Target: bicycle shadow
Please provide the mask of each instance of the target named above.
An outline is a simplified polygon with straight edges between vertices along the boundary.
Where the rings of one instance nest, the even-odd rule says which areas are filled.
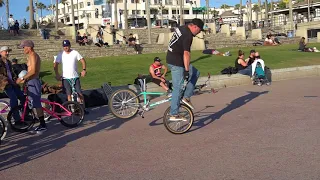
[[[248,91],[248,94],[235,99],[226,107],[215,113],[205,117],[198,120],[195,120],[192,127],[187,133],[192,132],[196,130],[200,129],[208,125],[216,120],[220,119],[223,115],[236,109],[246,104],[256,98],[264,94],[266,94],[270,91],[256,92]],[[196,116],[200,113],[198,113],[194,115]]]
[[[48,131],[47,131],[41,135],[34,135],[36,134],[27,135],[31,133],[17,134],[11,137],[5,138],[1,145],[0,154],[0,171],[14,167],[28,162],[46,155],[56,151],[64,147],[70,143],[81,138],[97,133],[103,130],[108,130],[107,131],[116,129],[131,119],[126,120],[114,118],[109,112],[106,116],[106,111],[99,108],[94,109],[90,109],[90,115],[85,119],[93,119],[91,120],[85,120],[83,125],[73,129],[69,129],[61,125],[57,120],[53,120],[48,123]]]

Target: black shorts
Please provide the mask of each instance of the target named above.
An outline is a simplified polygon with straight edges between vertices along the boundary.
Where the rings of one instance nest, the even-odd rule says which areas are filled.
[[[162,81],[158,79],[153,78],[153,80],[152,81],[156,84],[160,86],[160,84]]]
[[[76,92],[81,94],[81,87],[79,78],[76,78],[72,79],[64,79],[62,80],[63,86],[63,87],[67,95],[71,95],[72,93],[72,85],[71,85],[74,81],[74,87]]]

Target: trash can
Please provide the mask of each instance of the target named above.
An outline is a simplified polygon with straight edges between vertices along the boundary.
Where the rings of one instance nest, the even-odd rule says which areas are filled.
[[[289,30],[288,32],[287,30],[287,37],[292,38],[294,37],[294,33],[293,30]]]

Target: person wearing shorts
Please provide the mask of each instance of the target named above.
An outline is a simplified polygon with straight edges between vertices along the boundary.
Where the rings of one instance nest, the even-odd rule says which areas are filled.
[[[28,89],[28,93],[29,99],[33,109],[35,109],[37,117],[39,119],[40,125],[34,129],[37,133],[41,133],[47,130],[46,124],[44,120],[44,116],[41,103],[41,83],[39,77],[41,66],[41,60],[39,56],[34,50],[34,43],[30,40],[23,40],[19,47],[24,49],[24,53],[28,55],[28,59],[27,63],[28,69],[27,74],[22,77],[19,77],[16,81],[16,83],[23,83],[27,80]]]
[[[168,84],[165,78],[165,76],[167,72],[167,67],[165,65],[161,64],[161,59],[159,57],[155,57],[154,59],[154,63],[150,65],[149,70],[150,75],[152,76],[153,80],[154,83],[160,86],[166,91],[168,96],[171,95],[171,92],[168,86]],[[162,75],[161,71],[163,68],[164,72]]]
[[[84,107],[84,97],[81,91],[81,86],[79,77],[78,72],[78,68],[77,64],[79,60],[80,61],[82,65],[81,77],[84,77],[86,74],[86,62],[84,58],[82,57],[78,51],[71,49],[71,44],[69,40],[64,40],[62,44],[63,46],[63,51],[58,54],[54,62],[54,69],[56,77],[58,81],[62,80],[62,83],[65,89],[67,95],[68,101],[71,101],[72,88],[72,84],[74,86],[75,90],[79,96],[80,102]],[[58,66],[61,62],[62,66],[62,76],[60,75],[58,70]],[[89,113],[86,111],[85,109],[85,113]]]

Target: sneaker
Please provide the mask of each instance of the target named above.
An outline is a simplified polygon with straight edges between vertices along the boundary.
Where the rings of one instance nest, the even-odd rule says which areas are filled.
[[[46,131],[47,129],[47,128],[40,125],[39,126],[34,129],[34,130],[37,134],[41,134],[41,133]]]
[[[179,115],[171,115],[169,119],[169,121],[186,121],[188,120],[184,117]]]
[[[194,107],[191,102],[191,101],[186,98],[184,98],[183,97],[182,102],[188,106],[189,106],[193,111]]]
[[[172,97],[172,91],[170,90],[168,90],[166,95],[168,99],[169,98]]]

